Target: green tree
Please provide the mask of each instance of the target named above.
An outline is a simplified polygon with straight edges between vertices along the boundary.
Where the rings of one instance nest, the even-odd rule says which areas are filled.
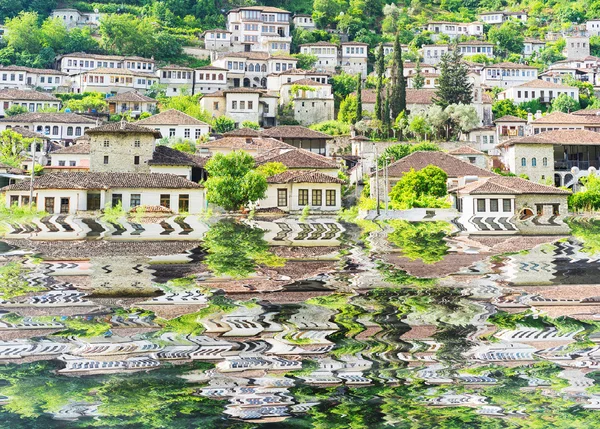
[[[66,27],[62,19],[58,18],[48,18],[43,23],[41,27],[41,40],[42,46],[51,48],[57,52],[62,51],[69,38],[69,35]]]
[[[408,123],[408,130],[412,132],[417,138],[417,139],[426,138],[427,134],[431,134],[432,130],[428,123],[426,115],[422,112],[416,112],[410,114],[407,119]]]
[[[22,160],[22,153],[29,151],[32,139],[25,138],[20,134],[14,131],[8,129],[0,133],[0,162],[17,167],[20,167],[20,163]]]
[[[496,45],[501,54],[507,55],[509,53],[521,54],[523,52],[524,42],[524,36],[523,25],[516,20],[508,20],[499,26],[493,26],[488,33],[488,40]]]
[[[194,95],[181,95],[169,97],[161,97],[160,94],[157,98],[159,101],[160,110],[165,111],[169,109],[173,109],[178,110],[188,115],[205,122],[208,123],[212,122],[212,118],[209,113],[202,109],[199,104],[200,94]],[[160,88],[155,88],[158,94],[160,92]],[[215,121],[215,123],[220,119],[218,118]]]
[[[345,8],[347,7],[345,2],[340,0],[313,0],[312,17],[315,23],[318,28],[325,28],[334,23],[336,19]]]
[[[21,12],[19,15],[5,22],[6,32],[6,40],[8,47],[12,48],[15,52],[32,54],[34,55],[39,53],[42,47],[42,32],[38,24],[38,14],[34,12]]]
[[[100,53],[101,51],[100,45],[97,40],[93,38],[89,26],[84,28],[74,28],[68,32],[68,37],[64,46],[59,51],[69,52],[67,53],[75,52]]]
[[[519,116],[519,109],[512,99],[505,99],[503,100],[495,101],[492,105],[492,111],[494,119],[498,119],[506,115]]]
[[[254,157],[243,151],[234,151],[226,155],[218,153],[208,161],[205,168],[208,173],[208,178],[205,183],[207,200],[211,203],[222,207],[226,210],[238,210],[248,204],[264,198],[267,188],[267,183],[265,177],[254,170]]]
[[[360,72],[356,77],[356,105],[355,118],[355,122],[361,121],[363,117],[362,110],[362,80]]]
[[[578,101],[564,93],[560,93],[552,102],[551,109],[554,113],[556,111],[568,113],[582,109]]]
[[[456,44],[454,44],[449,52],[442,55],[441,60],[438,67],[440,71],[440,76],[438,80],[438,87],[435,94],[434,103],[445,109],[449,104],[462,104],[469,105],[472,101],[472,85],[468,79],[468,66],[462,61],[462,57]]]
[[[261,165],[256,168],[256,171],[266,177],[270,177],[287,171],[287,167],[283,163],[279,162],[268,162]]]
[[[91,93],[86,95],[80,99],[73,98],[64,102],[62,110],[64,111],[68,109],[72,112],[76,112],[80,113],[92,111],[94,110],[98,112],[104,112],[107,110],[108,104],[105,100],[104,94],[100,93]]]
[[[480,124],[480,120],[474,106],[462,104],[450,104],[445,110],[448,116],[451,125],[454,131],[459,131],[459,138],[461,133],[467,132]],[[450,139],[450,136],[446,137]]]
[[[309,70],[313,69],[315,65],[318,60],[317,56],[309,54],[298,53],[293,55],[297,60],[296,68],[300,69]]]
[[[392,189],[390,193],[390,198],[395,208],[402,209],[409,209],[415,207],[445,207],[448,205],[445,200],[447,193],[447,174],[438,167],[430,165],[418,171],[412,169],[401,178]]]
[[[235,121],[232,119],[225,116],[220,116],[215,119],[213,124],[213,128],[215,132],[220,133],[224,133],[235,130]]]
[[[406,83],[403,71],[403,67],[402,52],[399,33],[397,33],[395,38],[394,45],[391,84],[391,97],[390,104],[391,114],[394,119],[402,112],[406,110]]]
[[[418,59],[415,66],[415,74],[412,78],[413,86],[413,88],[418,90],[419,89],[423,88],[423,87],[425,83],[425,79],[422,74],[421,71],[421,67],[420,62]]]
[[[356,86],[356,81],[354,76],[343,72],[333,76],[331,80],[332,80],[332,89],[337,103],[339,103],[354,91]]]
[[[374,109],[374,114],[376,119],[384,121],[383,116],[384,109],[382,103],[383,87],[385,68],[384,51],[383,42],[378,47],[376,54],[376,62],[375,66],[376,76],[376,97]]]
[[[340,107],[338,114],[338,121],[344,122],[350,124],[356,123],[357,103],[357,97],[353,94],[349,95],[341,102]]]
[[[25,107],[17,104],[13,104],[11,107],[5,110],[5,115],[8,116],[13,116],[21,114],[29,112],[27,111],[29,110]]]
[[[251,121],[243,121],[241,124],[241,128],[249,128],[255,130],[260,130],[260,126],[258,123]]]

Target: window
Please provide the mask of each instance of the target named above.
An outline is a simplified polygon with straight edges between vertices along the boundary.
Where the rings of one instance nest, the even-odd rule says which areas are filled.
[[[490,212],[498,212],[499,205],[498,203],[498,199],[490,199]]]
[[[179,212],[189,212],[189,195],[187,194],[183,194],[179,195]]]
[[[169,131],[169,137],[174,137],[176,134],[176,129],[174,128],[170,128]]]
[[[109,163],[109,156],[105,155],[103,161],[105,165]]]
[[[544,157],[542,161],[543,165],[543,167],[547,167],[548,165],[548,161],[547,157]]]
[[[509,199],[503,199],[503,211],[506,212],[511,212],[511,200]]]
[[[64,166],[66,165],[66,161],[64,160],[59,160],[58,163],[59,166]]]
[[[184,138],[190,138],[190,129],[184,129]]]
[[[45,200],[45,211],[50,214],[53,214],[54,212],[55,198],[53,197],[46,197]],[[11,199],[13,198],[12,196]]]
[[[485,206],[486,208],[485,199],[478,199],[476,200],[477,208],[477,212],[485,212]]]
[[[304,206],[308,205],[308,189],[300,189],[298,192],[298,205],[300,206]]]
[[[287,206],[287,189],[278,189],[277,192],[277,206],[279,207],[283,207]]]
[[[522,167],[526,167],[526,158],[522,157],[524,158],[521,158],[521,165]]]
[[[240,101],[240,108],[241,110],[245,110],[245,101]]]
[[[82,131],[81,127],[76,127],[75,130],[75,134],[76,136],[80,136],[82,135]]]
[[[134,165],[139,165],[140,163],[140,156],[136,156],[138,155],[134,156]]]
[[[114,207],[121,203],[122,203],[122,194],[113,194],[112,197],[112,206]]]
[[[532,158],[531,165],[532,163],[532,167],[536,167],[537,165],[537,160],[534,156],[534,158]]]
[[[103,147],[107,148],[111,145],[110,144],[108,140],[104,140],[103,145]]]
[[[335,206],[336,204],[336,190],[326,190],[326,205],[329,206]]]
[[[196,140],[200,138],[202,134],[202,130],[198,128],[199,129],[195,129],[195,138]]]
[[[140,205],[141,203],[141,194],[131,194],[130,197],[130,207],[136,207]]]
[[[59,127],[57,126],[53,126],[52,131],[52,135],[58,135],[59,133]]]
[[[161,194],[160,197],[160,204],[161,206],[166,208],[170,208],[170,194]]]
[[[237,108],[237,101],[233,100],[235,101],[232,101],[232,110],[236,110]]]
[[[101,209],[100,204],[101,197],[99,193],[92,193],[88,192],[87,197],[87,210],[99,210]]]
[[[253,109],[253,101],[248,101],[248,108],[249,110]]]
[[[312,206],[322,206],[322,190],[317,189],[313,189],[315,190],[312,190]]]
[[[134,146],[135,148],[139,148],[140,146],[140,140],[135,140],[134,142]]]
[[[76,166],[76,161],[72,160],[70,161],[69,162],[69,166],[74,167]]]

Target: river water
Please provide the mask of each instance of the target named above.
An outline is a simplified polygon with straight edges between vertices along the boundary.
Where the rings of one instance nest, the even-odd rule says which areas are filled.
[[[6,225],[0,245],[0,428],[479,428],[595,428],[600,419],[600,222],[572,221],[572,236],[471,236],[456,234],[452,225],[440,222],[409,223],[404,221],[347,223],[332,217],[199,218],[189,217],[111,220],[51,216],[27,225]]]

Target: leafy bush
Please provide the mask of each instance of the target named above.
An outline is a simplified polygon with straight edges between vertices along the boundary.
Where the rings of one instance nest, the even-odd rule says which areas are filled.
[[[342,135],[346,135],[350,134],[350,125],[339,121],[332,120],[326,121],[309,126],[310,129],[334,136]]]

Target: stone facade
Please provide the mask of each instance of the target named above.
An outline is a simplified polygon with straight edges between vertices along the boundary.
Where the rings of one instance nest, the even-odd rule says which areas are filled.
[[[547,234],[568,234],[570,230],[568,226],[563,220],[568,214],[567,195],[523,194],[525,195],[517,195],[515,199],[515,216],[514,223],[523,235],[532,234],[540,235]],[[533,216],[523,220],[520,220],[526,210],[530,210]]]
[[[152,133],[107,133],[100,134],[92,134],[90,137],[90,172],[124,172],[147,173],[151,172],[148,163],[152,157],[155,144],[155,139]]]
[[[544,183],[549,179],[553,179],[554,169],[554,150],[552,145],[532,144],[519,144],[510,147],[507,153],[508,156],[505,162],[508,164],[510,171],[517,175],[526,174],[531,181],[539,183]]]

